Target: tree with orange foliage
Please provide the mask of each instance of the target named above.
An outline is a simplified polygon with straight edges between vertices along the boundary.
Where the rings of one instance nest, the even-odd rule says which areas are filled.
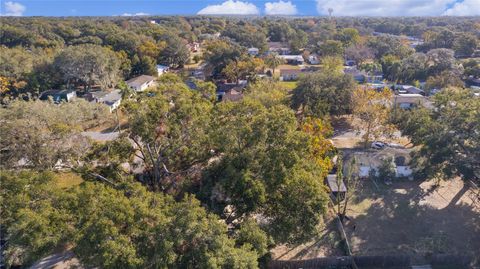
[[[363,138],[364,142],[364,147],[366,148],[370,139],[377,139],[382,136],[388,136],[392,134],[394,129],[393,125],[389,123],[389,113],[391,108],[392,96],[391,90],[386,88],[380,92],[372,89],[362,87],[355,89],[352,95],[353,115],[361,121],[357,127],[359,130],[364,132]]]
[[[333,135],[333,129],[328,121],[316,118],[306,117],[300,127],[303,132],[309,134],[310,139],[310,143],[309,151],[310,149],[310,154],[317,164],[321,167],[322,179],[327,176],[328,172],[333,168],[333,163],[331,159],[335,150],[334,145],[327,139]]]
[[[265,65],[262,59],[256,58],[250,58],[250,59],[239,61],[233,61],[228,64],[221,72],[230,80],[238,83],[240,79],[253,79],[256,75],[259,72],[263,69]]]
[[[7,78],[2,76],[0,76],[0,95],[3,95],[9,91],[9,83]]]

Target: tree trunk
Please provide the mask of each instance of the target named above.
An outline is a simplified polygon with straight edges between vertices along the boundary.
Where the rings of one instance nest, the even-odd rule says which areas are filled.
[[[371,130],[371,123],[369,122],[367,126],[367,129],[365,134],[364,145],[365,150],[368,147],[368,143]]]

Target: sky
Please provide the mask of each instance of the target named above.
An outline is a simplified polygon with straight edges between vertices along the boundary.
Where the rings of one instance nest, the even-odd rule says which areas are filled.
[[[0,15],[5,16],[131,16],[154,15],[265,15],[314,16],[328,15],[330,8],[333,16],[464,16],[473,16],[480,15],[480,0],[219,0],[90,0],[0,0]]]

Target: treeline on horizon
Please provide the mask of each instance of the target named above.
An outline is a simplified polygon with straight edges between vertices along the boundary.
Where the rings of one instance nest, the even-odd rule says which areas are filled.
[[[301,53],[305,51],[322,55],[340,55],[351,52],[353,57],[363,54],[374,53],[377,60],[384,56],[392,54],[399,60],[412,53],[396,51],[399,44],[392,38],[371,36],[374,32],[423,38],[425,43],[417,47],[416,51],[425,53],[432,49],[440,48],[453,49],[457,54],[468,55],[476,49],[480,26],[477,19],[470,17],[417,17],[395,18],[353,18],[347,17],[335,18],[278,18],[256,17],[251,18],[235,17],[230,18],[198,16],[181,17],[173,16],[166,17],[149,16],[139,17],[45,18],[41,17],[23,18],[0,18],[2,26],[0,30],[1,58],[2,96],[7,90],[11,96],[28,95],[38,96],[42,91],[64,87],[72,82],[68,75],[62,77],[59,55],[70,46],[92,45],[106,47],[96,56],[118,67],[120,75],[116,80],[107,82],[113,87],[121,81],[143,74],[156,75],[156,64],[168,65],[174,68],[180,68],[191,61],[190,52],[186,45],[191,42],[206,40],[209,34],[219,33],[242,48],[257,47],[262,52],[267,51],[267,41],[287,43],[293,53]],[[352,39],[361,36],[360,45],[352,46]],[[203,60],[197,56],[192,60],[196,62]],[[152,24],[150,20],[155,20],[156,24]],[[366,46],[370,51],[364,51]]]

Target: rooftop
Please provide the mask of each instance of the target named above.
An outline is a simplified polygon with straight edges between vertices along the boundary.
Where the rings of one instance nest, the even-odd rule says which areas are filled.
[[[141,75],[139,76],[126,81],[127,84],[132,87],[137,87],[149,82],[155,80],[155,77],[146,75]]]
[[[121,90],[117,89],[114,90],[110,92],[106,91],[104,91],[92,92],[92,96],[99,102],[102,102],[107,104],[112,104],[116,102],[121,99],[122,99]]]
[[[169,67],[164,65],[157,65],[157,67],[156,65],[157,69],[165,70],[169,69]]]
[[[327,183],[332,192],[346,192],[347,190],[347,189],[343,181],[344,180],[341,180],[340,189],[338,186],[337,177],[338,176],[334,174],[330,174],[328,175],[327,176]]]
[[[280,72],[281,76],[284,75],[292,75],[299,74],[303,72],[301,69],[281,69]]]
[[[304,60],[302,55],[280,55],[278,56],[286,60],[291,60],[302,61]]]

